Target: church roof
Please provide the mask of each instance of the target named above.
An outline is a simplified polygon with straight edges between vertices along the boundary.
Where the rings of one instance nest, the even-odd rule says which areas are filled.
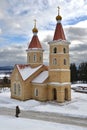
[[[21,64],[17,64],[19,65],[16,65],[19,72],[21,76],[24,81],[27,79],[37,71],[38,71],[38,70],[43,67],[43,72],[42,69],[41,69],[41,73],[38,75],[36,75],[38,76],[34,78],[32,82],[33,83],[43,83],[48,77],[48,69],[45,65],[41,65],[37,67],[32,68],[29,64],[23,64],[25,65]]]
[[[33,68],[29,65],[17,65],[17,67],[21,76],[23,80],[26,80],[28,78],[38,70],[44,65],[41,65],[37,67]]]
[[[32,80],[32,83],[43,83],[48,77],[48,71],[44,71],[40,73],[36,78]]]
[[[61,40],[59,39],[63,40],[66,40],[65,35],[63,30],[62,25],[61,23],[57,23],[55,31],[53,40]]]
[[[28,47],[28,49],[31,48],[41,48],[42,50],[42,47],[39,40],[37,35],[33,35],[32,39]]]
[[[56,17],[57,23],[55,31],[53,40],[61,40],[59,39],[63,40],[66,40],[65,36],[61,22],[62,18],[59,13],[59,9],[60,9],[58,6],[58,15]]]

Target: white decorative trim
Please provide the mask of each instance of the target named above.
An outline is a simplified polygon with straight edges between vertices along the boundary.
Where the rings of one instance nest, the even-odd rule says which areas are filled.
[[[36,36],[37,34],[37,32],[32,33]]]
[[[34,52],[32,51],[36,52],[40,52],[45,51],[41,48],[30,48],[25,51],[30,52]]]
[[[54,55],[58,54],[62,54],[65,55],[70,53],[66,52],[68,53],[62,53],[64,52],[58,53],[59,52],[55,53],[51,52],[53,53],[49,53],[52,55],[53,54]]]
[[[66,40],[58,39],[60,40],[56,40],[48,42],[48,44],[59,45],[57,44],[61,45],[65,45],[70,44],[70,42]]]
[[[70,71],[70,69],[50,69],[49,67],[49,71]]]
[[[32,81],[32,85],[35,85],[35,87],[38,86],[45,86],[46,88],[47,84],[48,83],[33,83]]]
[[[61,23],[61,20],[58,20],[57,23]]]
[[[61,86],[71,85],[71,83],[69,82],[59,83],[61,82],[49,82],[48,85]]]
[[[30,63],[29,61],[29,64],[38,64],[42,65],[44,63],[42,62],[36,62]]]

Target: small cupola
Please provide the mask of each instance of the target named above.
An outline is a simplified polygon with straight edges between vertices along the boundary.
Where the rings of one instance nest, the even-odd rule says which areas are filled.
[[[33,36],[30,43],[28,47],[28,49],[36,48],[40,49],[38,48],[42,49],[42,48],[41,44],[37,35],[38,31],[37,27],[36,26],[36,20],[34,20],[34,28],[32,29],[33,35]]]

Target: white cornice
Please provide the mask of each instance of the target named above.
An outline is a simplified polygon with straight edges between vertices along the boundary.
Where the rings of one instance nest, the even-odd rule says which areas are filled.
[[[29,52],[40,52],[45,51],[41,48],[30,48],[25,51]]]
[[[71,85],[71,83],[69,82],[62,82],[64,83],[56,82],[49,82],[48,85],[53,85],[59,87],[57,86],[62,86]]]
[[[70,54],[68,52],[64,53],[63,52],[59,53],[53,53],[53,52],[49,54],[53,55],[60,54],[61,56],[61,54],[65,55]]]
[[[30,62],[28,63],[33,65],[34,64],[38,64],[42,65],[44,63],[42,62],[36,62],[30,63]]]
[[[49,71],[70,71],[70,69],[50,69],[49,67]]]
[[[70,42],[66,40],[58,39],[60,40],[56,40],[48,42],[48,44],[52,44],[59,45],[57,44],[61,45],[65,45],[70,44]]]

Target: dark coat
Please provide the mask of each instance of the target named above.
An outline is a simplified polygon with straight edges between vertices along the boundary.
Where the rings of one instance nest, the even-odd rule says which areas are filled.
[[[17,118],[20,112],[20,110],[19,106],[16,106],[16,116]]]

